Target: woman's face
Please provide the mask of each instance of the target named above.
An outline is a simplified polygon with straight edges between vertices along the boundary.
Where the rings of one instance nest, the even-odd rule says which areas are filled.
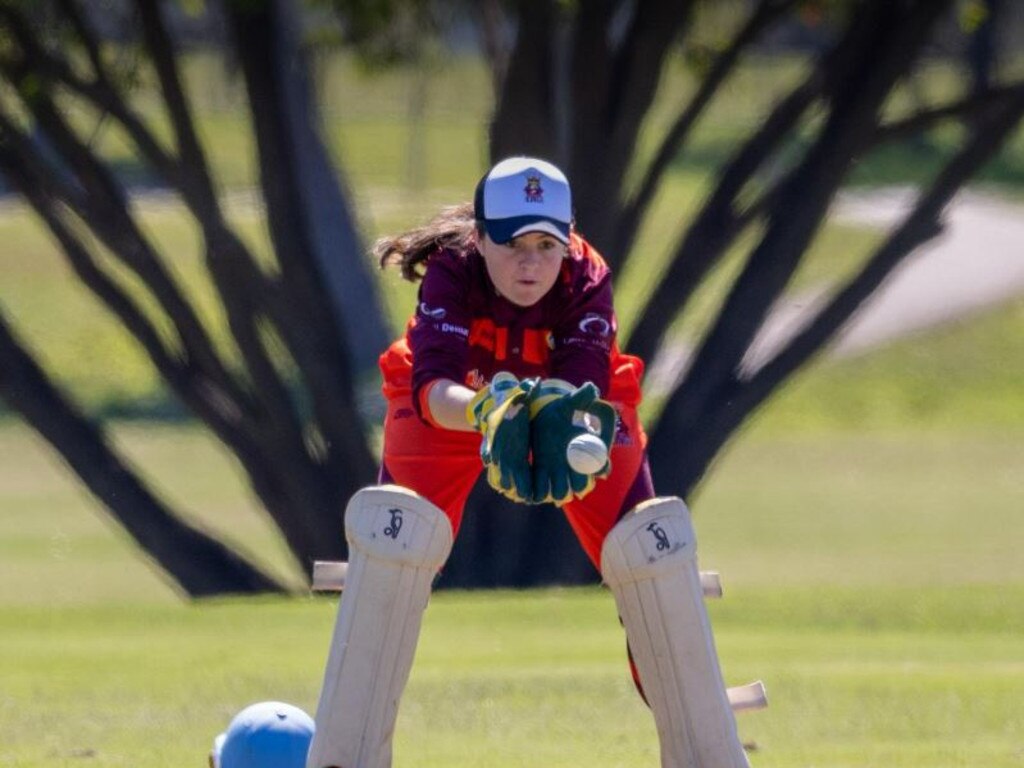
[[[489,276],[500,294],[517,306],[528,307],[538,302],[554,285],[558,277],[567,246],[551,235],[540,232],[523,234],[504,244],[496,244],[486,233],[477,235],[478,250],[483,257]]]

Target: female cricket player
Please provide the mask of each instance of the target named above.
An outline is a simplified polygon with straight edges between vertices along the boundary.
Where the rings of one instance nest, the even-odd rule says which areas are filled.
[[[493,488],[521,504],[552,502],[562,509],[583,548],[614,593],[632,653],[635,678],[654,714],[665,768],[740,768],[747,765],[728,703],[703,606],[689,514],[680,498],[656,498],[646,458],[646,436],[637,417],[643,363],[618,349],[610,270],[598,252],[574,229],[570,186],[562,170],[538,158],[512,157],[498,163],[479,181],[473,202],[445,210],[423,227],[378,241],[373,250],[382,267],[397,265],[406,279],[420,282],[416,309],[404,334],[379,358],[387,407],[379,485],[356,493],[345,512],[350,562],[319,704],[308,768],[381,768],[391,764],[391,736],[433,578],[448,556],[468,495],[482,471]],[[567,455],[569,443],[586,433],[598,436],[606,461],[589,474],[575,471]]]
[[[655,495],[645,457],[646,436],[637,418],[643,364],[638,358],[621,353],[616,342],[617,323],[613,307],[611,272],[599,253],[573,230],[570,189],[564,174],[552,164],[532,158],[511,158],[496,165],[478,185],[474,204],[449,209],[421,229],[378,242],[374,250],[382,265],[397,263],[406,279],[421,279],[418,305],[404,337],[395,342],[380,359],[387,402],[381,480],[410,488],[443,509],[456,535],[466,500],[481,470],[481,435],[487,408],[496,404],[487,391],[498,373],[515,376],[514,397],[547,403],[544,394],[573,392],[589,382],[592,386],[575,398],[598,397],[613,405],[618,424],[610,445],[610,474],[591,484],[566,465],[564,442],[551,456],[554,466],[528,466],[525,453],[510,460],[510,466],[486,474],[498,492],[527,503],[551,500],[560,506],[596,568],[604,538],[624,512]],[[534,407],[533,417],[543,419],[547,407]]]

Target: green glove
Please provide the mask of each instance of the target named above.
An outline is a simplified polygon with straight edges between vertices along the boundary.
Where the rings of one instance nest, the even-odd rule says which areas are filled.
[[[528,503],[532,496],[532,480],[529,462],[530,436],[529,412],[526,406],[538,380],[534,378],[520,381],[511,373],[499,372],[494,377],[489,386],[479,391],[466,408],[466,419],[482,436],[480,452],[489,485],[503,495],[519,503]]]
[[[533,391],[530,401],[530,443],[533,461],[533,503],[552,502],[559,506],[575,498],[581,498],[592,490],[597,478],[606,476],[611,472],[610,460],[597,474],[587,475],[571,470],[566,457],[566,449],[572,439],[591,430],[587,427],[588,416],[595,416],[600,422],[598,435],[610,451],[615,432],[616,413],[612,404],[599,399],[597,387],[590,382],[578,387],[557,379],[548,379],[540,382]],[[577,418],[577,414],[584,415],[583,419]]]

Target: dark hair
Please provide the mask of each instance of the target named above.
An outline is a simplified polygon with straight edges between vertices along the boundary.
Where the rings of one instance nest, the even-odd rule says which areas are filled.
[[[403,278],[414,282],[422,279],[427,261],[432,254],[440,249],[449,248],[464,252],[471,247],[473,234],[482,230],[482,224],[476,220],[473,203],[464,203],[445,208],[426,224],[398,235],[382,237],[375,242],[371,251],[382,269],[390,265],[399,265]]]

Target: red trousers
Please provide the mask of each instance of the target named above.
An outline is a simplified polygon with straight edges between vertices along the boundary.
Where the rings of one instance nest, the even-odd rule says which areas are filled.
[[[395,342],[379,359],[384,381],[383,391],[388,407],[385,421],[381,481],[394,483],[415,491],[443,510],[449,518],[453,531],[457,535],[465,503],[483,467],[479,454],[480,436],[476,433],[451,430],[430,426],[419,418],[413,406],[411,388],[412,356],[404,338]],[[600,551],[605,537],[621,516],[638,503],[653,497],[654,493],[646,458],[646,438],[635,411],[641,399],[640,380],[644,366],[638,358],[620,353],[613,356],[611,382],[606,399],[614,405],[619,417],[619,427],[610,454],[612,472],[607,478],[599,480],[591,493],[562,507],[569,523],[594,566],[600,569]]]

